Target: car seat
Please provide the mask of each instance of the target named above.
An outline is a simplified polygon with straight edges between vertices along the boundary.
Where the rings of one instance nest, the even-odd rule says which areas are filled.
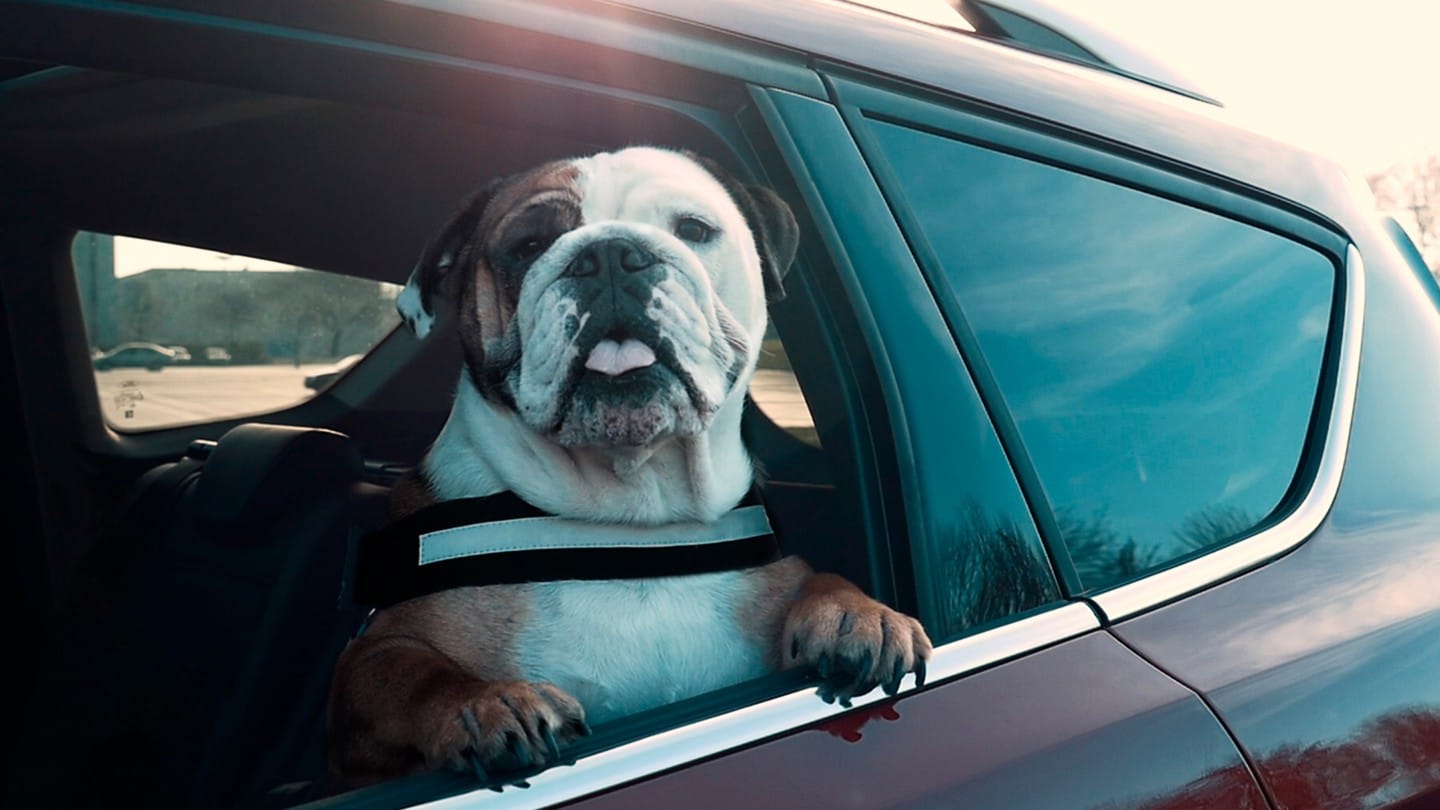
[[[109,539],[97,548],[39,666],[38,686],[30,701],[10,784],[8,806],[236,806],[303,764],[313,724],[320,721],[332,661],[357,618],[342,611],[339,599],[349,533],[383,520],[387,489],[364,481],[364,462],[348,436],[327,430],[247,423],[230,430],[216,443],[195,442],[184,459],[153,469],[138,481]]]

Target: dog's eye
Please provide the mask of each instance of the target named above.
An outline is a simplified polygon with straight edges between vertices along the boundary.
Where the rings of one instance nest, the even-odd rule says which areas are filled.
[[[674,229],[675,235],[685,241],[698,244],[709,242],[717,232],[715,228],[697,218],[687,216],[679,219],[676,223]]]
[[[534,258],[548,247],[550,240],[538,237],[528,237],[513,243],[506,252],[508,257],[516,261],[523,261]]]

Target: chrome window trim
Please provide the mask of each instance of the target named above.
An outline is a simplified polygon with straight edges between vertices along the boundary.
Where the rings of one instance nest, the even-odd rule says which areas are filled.
[[[434,810],[477,807],[494,808],[538,808],[568,802],[811,725],[868,705],[892,699],[877,689],[853,700],[851,709],[821,701],[809,687],[730,712],[643,738],[581,759],[573,766],[552,768],[529,779],[529,789],[507,788],[500,793],[484,789],[420,805]],[[1071,603],[937,647],[927,667],[930,684],[936,684],[1100,628],[1098,618],[1086,603]],[[898,695],[902,698],[916,691],[911,676]]]
[[[1109,622],[1122,620],[1195,592],[1281,556],[1304,542],[1321,524],[1336,499],[1346,456],[1357,389],[1365,303],[1365,277],[1363,261],[1353,244],[1348,249],[1345,265],[1344,310],[1336,388],[1319,466],[1309,491],[1298,507],[1276,525],[1206,555],[1099,594],[1091,598]]]

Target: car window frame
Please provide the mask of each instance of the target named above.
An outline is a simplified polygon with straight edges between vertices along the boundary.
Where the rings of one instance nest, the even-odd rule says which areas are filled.
[[[1093,603],[1107,624],[1151,610],[1267,563],[1299,545],[1318,528],[1338,492],[1354,405],[1364,313],[1364,268],[1358,251],[1341,226],[1302,205],[1220,175],[1074,129],[836,65],[820,65],[851,131],[877,174],[926,274],[991,412],[1060,571],[1067,594]],[[892,123],[1124,186],[1285,237],[1313,250],[1329,261],[1336,273],[1330,319],[1317,393],[1305,442],[1291,487],[1269,518],[1227,544],[1178,559],[1127,582],[1089,592],[1081,588],[1050,505],[995,380],[948,284],[940,280],[939,259],[917,235],[923,232],[875,137],[866,130],[870,119]]]

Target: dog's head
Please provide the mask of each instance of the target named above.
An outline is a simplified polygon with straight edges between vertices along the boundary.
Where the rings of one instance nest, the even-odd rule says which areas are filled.
[[[633,148],[544,165],[494,182],[468,200],[425,250],[397,304],[402,316],[422,338],[433,328],[439,312],[454,313],[470,380],[485,398],[515,411],[530,429],[565,447],[644,447],[671,436],[688,437],[704,432],[721,406],[742,396],[755,364],[766,323],[765,303],[782,295],[781,278],[795,255],[798,231],[790,210],[771,190],[740,184],[715,162],[683,153],[653,148]]]

